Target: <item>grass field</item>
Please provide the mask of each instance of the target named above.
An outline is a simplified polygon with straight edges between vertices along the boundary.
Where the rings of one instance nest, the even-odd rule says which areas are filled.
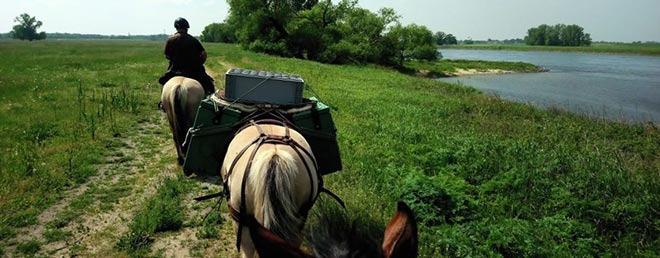
[[[300,74],[324,102],[336,108],[333,113],[345,170],[326,176],[326,186],[344,198],[349,216],[367,216],[384,226],[394,211],[396,200],[404,200],[413,208],[420,224],[420,257],[517,257],[521,256],[552,257],[586,256],[653,257],[660,255],[660,129],[650,124],[631,125],[591,120],[556,110],[546,111],[481,94],[476,90],[403,74],[385,67],[329,65],[246,52],[233,45],[207,44],[209,69],[220,86],[226,69],[235,67]],[[179,172],[166,123],[155,107],[161,90],[156,80],[166,66],[159,42],[121,41],[59,41],[27,42],[1,41],[0,46],[0,131],[0,256],[163,257],[236,257],[230,225],[211,204],[195,204],[190,198],[218,190],[217,184],[182,177]]]
[[[442,48],[476,49],[495,50],[533,51],[547,51],[570,52],[604,53],[630,54],[639,55],[651,55],[656,56],[660,55],[660,43],[645,43],[641,44],[623,43],[594,43],[590,46],[572,47],[546,46],[530,46],[522,44],[509,45],[501,44],[486,44],[462,45],[442,46]]]
[[[156,75],[154,67],[163,66],[150,50],[154,48],[153,44],[137,43],[91,42],[72,44],[68,42],[42,42],[31,44],[10,41],[0,43],[0,51],[6,55],[0,62],[0,94],[2,101],[0,108],[0,126],[2,133],[0,140],[2,164],[0,175],[3,186],[0,191],[0,238],[11,235],[10,227],[18,227],[33,224],[41,210],[58,200],[63,189],[85,182],[88,177],[96,174],[95,165],[104,162],[106,155],[116,147],[116,139],[123,134],[130,133],[132,128],[146,117],[147,111],[151,107],[159,87],[149,78]]]

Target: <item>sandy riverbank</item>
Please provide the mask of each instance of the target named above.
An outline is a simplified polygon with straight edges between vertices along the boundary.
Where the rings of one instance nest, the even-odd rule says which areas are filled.
[[[453,73],[449,73],[449,76],[453,77],[458,76],[482,75],[492,75],[503,74],[507,74],[518,73],[515,71],[499,69],[488,69],[484,70],[474,69],[456,69]]]

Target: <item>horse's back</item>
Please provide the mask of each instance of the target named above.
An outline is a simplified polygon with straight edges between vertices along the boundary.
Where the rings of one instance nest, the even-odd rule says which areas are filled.
[[[256,146],[253,142],[260,137],[262,132],[266,135],[277,136],[284,136],[287,130],[292,140],[299,144],[304,150],[295,150],[292,146],[284,144],[263,144],[254,155],[258,157],[263,153],[272,152],[287,156],[296,160],[297,170],[303,172],[309,169],[314,181],[318,180],[316,173],[315,161],[313,159],[313,154],[310,146],[303,136],[295,130],[278,125],[266,124],[259,124],[246,127],[235,135],[228,147],[223,164],[221,174],[223,178],[227,176],[228,171],[233,163],[235,163],[232,174],[241,178],[244,172],[246,165],[251,162],[250,157]],[[305,189],[309,183],[308,173],[302,172],[299,177],[295,179],[299,185],[300,189]],[[240,189],[240,180],[232,182],[231,189]],[[300,194],[303,196],[308,196],[310,188]],[[312,154],[309,156],[304,153]]]
[[[183,103],[179,103],[185,105],[186,105],[186,109],[191,109],[195,111],[197,106],[205,96],[205,93],[203,88],[199,82],[193,79],[181,76],[175,76],[169,80],[163,87],[162,92],[161,99],[162,103],[174,101],[177,94],[177,92],[186,96],[179,96],[179,97]]]
[[[263,124],[256,126],[248,126],[236,134],[230,143],[227,150],[223,164],[226,165],[230,165],[242,150],[250,144],[256,139],[261,136],[260,128],[265,135],[272,135],[285,136],[287,128],[279,125]],[[311,153],[311,148],[309,144],[301,134],[290,128],[288,130],[291,138],[303,148]],[[264,150],[271,148],[284,148],[284,146],[277,146],[266,147]],[[245,152],[249,154],[253,147],[249,147]],[[307,158],[306,161],[313,162]],[[229,167],[225,167],[224,169],[229,169]]]
[[[203,88],[202,86],[197,80],[190,78],[182,76],[175,76],[166,82],[166,83],[163,87],[163,91],[164,93],[170,89],[174,87],[181,86],[183,86],[187,88],[196,88],[201,89],[202,93],[203,92]]]

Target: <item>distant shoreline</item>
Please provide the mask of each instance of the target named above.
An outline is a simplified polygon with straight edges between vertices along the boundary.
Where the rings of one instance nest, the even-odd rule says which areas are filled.
[[[480,70],[476,69],[456,69],[454,73],[450,76],[448,77],[458,77],[478,75],[497,75],[508,74],[525,73],[546,72],[549,70],[544,68],[540,67],[539,68],[539,69],[535,71],[517,71],[513,70],[495,69]]]
[[[404,72],[422,77],[433,78],[440,78],[479,75],[491,75],[502,74],[548,72],[548,70],[530,63],[518,62],[489,61],[477,60],[454,60],[446,59],[432,62],[424,61],[412,61],[405,64]]]
[[[521,44],[485,44],[440,46],[439,49],[464,49],[487,50],[498,50],[521,51],[535,51],[558,52],[576,52],[602,54],[618,54],[637,55],[660,56],[660,43],[595,43],[590,46],[571,47],[557,46],[532,46]]]

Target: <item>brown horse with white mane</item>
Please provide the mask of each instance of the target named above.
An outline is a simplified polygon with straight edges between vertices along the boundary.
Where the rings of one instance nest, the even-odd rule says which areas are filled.
[[[228,148],[221,171],[225,189],[228,194],[228,203],[230,214],[234,220],[234,230],[237,235],[237,247],[244,258],[258,257],[249,228],[253,220],[297,248],[302,242],[302,230],[309,211],[316,200],[322,187],[319,174],[317,172],[317,165],[310,146],[303,136],[284,122],[272,120],[266,121],[252,121],[235,135]]]
[[[204,90],[200,83],[196,80],[180,76],[176,76],[167,81],[162,90],[161,99],[163,109],[168,119],[177,152],[177,162],[183,166],[186,150],[183,145],[189,128],[193,126],[194,121],[197,111],[199,105],[205,96]]]

